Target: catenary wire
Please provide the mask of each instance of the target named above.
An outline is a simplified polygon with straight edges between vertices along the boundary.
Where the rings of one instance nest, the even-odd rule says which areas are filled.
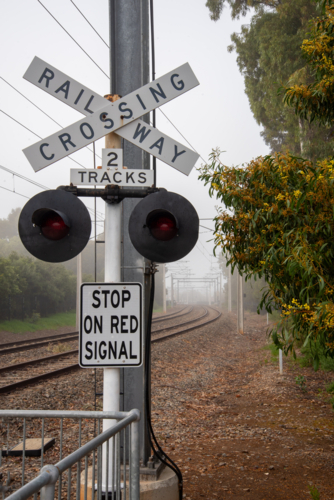
[[[33,184],[42,189],[50,189],[45,186],[34,181],[20,174],[16,173],[16,172],[1,165],[0,164],[0,169],[1,169],[22,179]]]
[[[85,16],[75,3],[74,4],[73,0],[70,0],[73,5],[78,11],[85,20],[98,36],[107,47],[109,48],[109,47],[108,43],[104,40],[98,32],[93,26],[90,22]]]
[[[214,256],[211,254],[210,253],[204,246],[200,240],[198,240],[198,242],[203,248],[206,253],[207,251],[207,253],[210,257],[210,258]]]
[[[40,188],[45,190],[49,190],[50,188],[41,184],[38,183],[10,169],[1,165],[0,164],[0,169],[1,169],[13,175],[18,177],[23,180],[32,184]],[[97,212],[97,216],[101,218],[96,222],[103,222],[103,216],[102,212]],[[12,191],[6,188],[3,188],[14,193],[20,194],[21,196],[25,196],[21,194],[16,192],[17,191]],[[87,209],[92,213],[93,213],[92,208],[91,210],[88,206]]]
[[[74,38],[51,13],[43,4],[40,0],[37,0],[41,5],[57,23],[68,35],[85,54],[103,73],[109,80],[110,78],[108,75],[93,59],[82,47]],[[204,159],[191,144],[180,131],[168,116],[159,108],[158,107],[159,110],[171,124],[187,143],[197,154],[199,154],[200,158],[206,163]],[[70,0],[73,4],[75,7],[75,4]],[[154,47],[152,47],[152,50],[154,50]],[[154,75],[153,80],[153,82],[155,77]],[[153,13],[153,8],[152,10],[152,15]],[[95,32],[95,29],[91,26],[94,30]],[[90,24],[88,21],[87,22]]]
[[[54,20],[66,33],[74,42],[85,54],[95,65],[95,66],[99,68],[102,73],[109,79],[111,78],[108,75],[94,60],[83,48],[74,38],[64,27],[53,15],[45,6],[40,0],[37,0],[40,4],[48,13]]]
[[[0,77],[1,81],[2,80],[9,86],[25,99],[36,108],[40,111],[46,116],[50,119],[56,124],[60,127],[63,128],[63,126],[58,122],[42,109],[38,106],[32,101],[28,98],[16,88],[1,76]],[[94,150],[91,150],[87,145],[86,147],[87,149],[92,152]],[[99,155],[95,154],[101,159],[102,159]]]
[[[23,197],[28,199],[30,198],[16,191],[12,190],[9,189],[4,187],[5,186],[0,186],[0,188],[8,191]]]
[[[211,265],[211,262],[209,258],[204,254],[197,244],[196,243],[195,248],[199,249],[197,250],[201,252],[199,253],[203,253],[202,254],[210,263]]]
[[[175,125],[169,117],[159,108],[158,108],[159,110],[171,124],[182,137],[193,150],[194,151],[198,154],[199,154],[199,156],[206,164],[206,162],[204,159],[198,152],[191,144],[181,132]]]
[[[37,134],[20,122],[4,111],[0,109],[0,113],[1,112],[21,126],[40,139],[42,139],[42,137]],[[86,167],[77,161],[70,157],[66,157],[70,160],[74,162],[84,168],[87,169],[87,167]]]
[[[42,6],[57,23],[68,35],[87,56],[103,73],[109,80],[110,78],[108,75],[92,58],[81,46],[74,38],[51,13],[43,4],[40,0],[37,0]],[[199,154],[200,158],[206,163],[204,159],[191,144],[180,131],[168,116],[159,108],[158,107],[159,110],[171,124],[187,143],[197,154]],[[69,0],[74,4],[72,5],[76,5],[71,1],[73,0]],[[154,50],[154,46],[152,49]],[[153,80],[154,82],[154,78],[153,76]],[[154,117],[154,121],[155,123],[155,119]],[[152,12],[153,14],[153,9]]]
[[[200,224],[199,226],[205,229],[209,229],[207,230],[214,232],[214,229],[209,228]]]

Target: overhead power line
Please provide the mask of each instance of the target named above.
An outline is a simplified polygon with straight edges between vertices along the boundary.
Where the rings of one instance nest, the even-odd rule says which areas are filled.
[[[40,0],[37,0],[40,4],[48,13],[54,20],[65,32],[72,40],[85,54],[104,75],[109,79],[111,78],[108,75],[96,62],[83,48],[74,38],[64,27],[53,15],[45,6]]]
[[[49,188],[38,183],[20,174],[16,173],[16,172],[1,165],[0,164],[0,169],[1,169],[24,180],[31,183],[40,188],[45,190],[49,189]]]
[[[89,21],[78,7],[73,1],[74,0],[70,0],[73,5],[78,11],[81,15],[86,21],[89,25],[94,31],[97,35],[108,48],[110,48],[109,47],[108,43],[104,40],[98,32]]]
[[[32,101],[28,98],[10,83],[1,76],[0,77],[1,81],[2,80],[15,91],[25,99],[36,108],[60,127],[63,128],[63,126],[37,105]],[[85,147],[91,152],[95,152],[87,146]],[[103,159],[98,155],[95,153],[93,153],[101,159]]]
[[[50,190],[50,188],[36,182],[31,179],[24,176],[2,165],[0,165],[0,169],[1,169],[13,175],[42,189],[46,190]],[[21,195],[19,196],[24,196],[24,197],[29,199],[30,198],[26,196],[21,194],[14,190],[11,190],[2,186],[0,186],[9,191]],[[104,219],[103,220],[103,215],[101,212],[97,212],[97,216],[100,217],[100,221],[101,223]],[[93,210],[87,207],[88,210],[93,214]]]
[[[10,115],[4,111],[0,109],[0,113],[1,112],[11,119],[34,135],[40,139],[42,139],[42,137],[37,134],[20,122]],[[87,167],[86,167],[77,161],[70,157],[66,157],[70,160],[74,162],[79,165],[85,169],[87,169]]]
[[[74,42],[85,54],[100,70],[109,80],[110,77],[83,48],[75,39],[64,27],[53,15],[44,5],[41,0],[37,0],[40,4],[48,13],[54,20],[66,33]],[[206,163],[204,159],[196,150],[181,132],[167,115],[159,108],[159,110],[171,124],[175,129],[193,150],[198,154],[202,161]],[[107,46],[109,49],[109,46],[102,38],[76,5],[72,0],[70,0],[71,2],[77,9],[91,27],[98,35]]]
[[[27,199],[29,199],[29,197],[18,192],[13,190],[13,189],[11,190],[7,188],[3,187],[5,186],[0,186],[0,188],[8,191],[23,197]]]
[[[207,227],[200,224],[199,226],[205,229],[209,229],[208,230],[213,232],[214,230],[215,229],[207,228]]]

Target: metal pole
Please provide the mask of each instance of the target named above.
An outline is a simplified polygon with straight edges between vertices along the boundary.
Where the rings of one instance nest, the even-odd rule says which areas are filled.
[[[111,93],[125,96],[149,82],[149,7],[148,0],[109,0],[110,10],[110,53],[112,84]],[[143,285],[144,305],[143,315],[144,319],[143,329],[146,331],[147,320],[150,301],[151,278],[146,260],[134,249],[129,236],[128,224],[131,213],[139,200],[127,197],[122,203],[122,282],[138,282]],[[151,453],[149,442],[145,404],[145,361],[142,367],[135,368],[121,368],[121,406],[125,411],[136,407],[140,410],[142,417],[140,423],[140,459],[145,466]],[[124,140],[123,145],[123,151],[124,165],[132,169],[148,169],[150,165],[149,155],[143,152],[136,146]],[[143,120],[148,122],[149,116],[144,115]],[[142,351],[145,352],[145,344]]]
[[[165,271],[165,264],[163,264],[162,267],[162,274],[163,292],[162,298],[163,306],[163,313],[166,313],[167,309],[166,308],[166,288]]]
[[[173,285],[173,274],[171,274],[171,307],[174,307],[174,300]]]
[[[228,311],[229,313],[232,312],[232,277],[231,268],[229,265],[228,270]]]
[[[237,281],[237,332],[243,334],[244,332],[244,317],[243,296],[243,277],[238,272]]]
[[[79,330],[80,320],[80,288],[82,281],[82,255],[81,253],[77,255],[77,286],[76,307],[76,329]]]
[[[121,237],[122,215],[122,203],[111,204],[105,203],[105,283],[121,282]],[[120,411],[120,368],[104,368],[103,389],[103,411]],[[112,446],[109,446],[109,457],[107,457],[107,444],[103,444],[102,473],[102,491],[106,492],[115,487],[115,478],[113,478],[114,467],[113,460],[117,463],[117,456],[113,457],[113,451]],[[114,133],[106,135],[105,144],[105,148],[121,148],[121,138]],[[115,424],[116,420],[109,420],[103,420],[103,431],[107,430]],[[117,97],[109,96],[108,99],[112,101],[117,100]]]
[[[283,360],[282,351],[283,350],[279,349],[279,367],[280,375],[283,375]]]

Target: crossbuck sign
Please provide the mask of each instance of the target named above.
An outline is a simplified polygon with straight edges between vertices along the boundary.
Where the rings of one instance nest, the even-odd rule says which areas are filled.
[[[150,126],[138,118],[167,102],[195,87],[199,83],[188,63],[181,66],[113,103],[107,102],[105,99],[40,59],[35,57],[25,74],[24,78],[87,116],[85,118],[42,140],[23,150],[34,170],[38,171],[101,138],[111,132],[117,131],[117,134],[185,174],[188,175],[198,158],[198,154]]]

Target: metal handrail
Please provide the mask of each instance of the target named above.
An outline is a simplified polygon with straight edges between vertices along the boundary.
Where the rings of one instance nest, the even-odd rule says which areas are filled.
[[[55,465],[45,465],[38,476],[15,492],[8,496],[6,500],[25,500],[33,494],[41,490],[41,500],[54,500],[55,485],[60,475],[90,453],[130,424],[131,424],[131,443],[130,474],[131,480],[129,485],[130,489],[130,500],[139,500],[139,428],[140,412],[136,408],[128,412],[95,412],[47,411],[22,410],[12,411],[0,410],[0,417],[41,417],[39,416],[54,418],[55,416],[65,418],[103,418],[122,419],[112,427],[108,429],[60,461]]]

